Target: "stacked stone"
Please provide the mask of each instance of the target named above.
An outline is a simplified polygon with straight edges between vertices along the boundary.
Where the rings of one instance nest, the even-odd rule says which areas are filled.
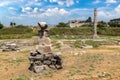
[[[29,56],[30,64],[29,70],[33,71],[37,73],[42,72],[47,66],[51,68],[52,67],[57,69],[61,69],[62,68],[62,64],[61,55],[53,54],[51,50],[51,41],[49,37],[50,35],[49,36],[49,31],[47,29],[48,26],[47,25],[45,22],[39,22],[38,24],[40,28],[39,33],[39,38],[40,36],[39,43],[36,47],[36,51],[30,53],[30,58]]]
[[[44,54],[50,53],[51,51],[51,41],[49,37],[49,32],[50,31],[46,30],[48,26],[47,25],[45,22],[39,22],[38,24],[40,28],[39,33],[39,37],[40,37],[39,41],[39,45],[37,45],[36,49],[40,52]]]

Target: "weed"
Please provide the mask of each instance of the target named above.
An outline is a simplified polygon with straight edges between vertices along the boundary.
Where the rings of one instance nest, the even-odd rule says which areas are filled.
[[[90,71],[94,71],[95,70],[95,66],[94,68],[93,64],[91,64],[89,69],[89,73]]]
[[[24,80],[26,79],[20,78],[15,79],[18,80]]]
[[[59,43],[57,43],[55,47],[57,48],[61,48],[61,44]]]
[[[51,72],[47,72],[49,73],[45,73],[44,76],[47,77],[51,78],[53,75],[53,73]]]
[[[80,48],[82,44],[80,41],[76,41],[74,44],[75,49],[76,48]]]
[[[85,42],[85,44],[90,45],[91,45],[95,48],[99,47],[101,44],[101,43],[102,42],[98,41],[89,40]]]
[[[5,67],[5,70],[8,71],[8,69],[9,68]]]

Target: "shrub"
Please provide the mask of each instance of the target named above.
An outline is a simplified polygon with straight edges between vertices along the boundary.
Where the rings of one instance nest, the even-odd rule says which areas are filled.
[[[61,22],[57,25],[55,26],[57,27],[70,27],[67,23]]]
[[[2,29],[4,27],[3,24],[0,23],[0,29]]]

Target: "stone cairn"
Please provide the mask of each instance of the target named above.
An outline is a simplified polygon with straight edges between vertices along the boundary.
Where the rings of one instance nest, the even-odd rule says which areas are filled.
[[[62,62],[61,55],[57,54],[53,54],[51,50],[51,41],[49,37],[50,37],[49,31],[47,30],[46,30],[48,26],[47,25],[45,22],[39,22],[38,24],[40,28],[39,33],[39,37],[40,37],[39,41],[39,45],[36,46],[36,51],[30,53],[29,59],[30,61],[30,65],[29,70],[34,72],[37,73],[41,72],[46,69],[48,68],[57,69],[62,69]]]

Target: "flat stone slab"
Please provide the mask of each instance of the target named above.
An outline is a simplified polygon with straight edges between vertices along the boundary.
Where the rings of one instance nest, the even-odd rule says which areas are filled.
[[[50,38],[46,37],[42,38],[39,40],[39,45],[51,45],[51,41]]]
[[[92,48],[94,47],[90,45],[84,45],[86,46],[81,46],[81,48],[87,48],[85,49],[89,48],[87,49]]]
[[[40,51],[39,52],[44,54],[52,52],[51,51],[51,46],[38,45],[36,48],[36,50]]]

